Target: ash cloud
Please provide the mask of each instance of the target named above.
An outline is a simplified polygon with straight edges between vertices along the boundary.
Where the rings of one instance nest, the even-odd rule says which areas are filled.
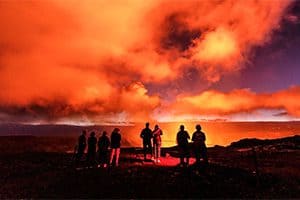
[[[300,107],[298,101],[300,97],[300,86],[294,86],[284,90],[279,91],[272,93],[256,93],[248,89],[237,89],[226,93],[218,91],[213,90],[209,90],[204,92],[197,95],[193,95],[185,94],[177,96],[176,101],[171,105],[167,108],[175,115],[180,115],[186,113],[197,115],[212,115],[216,113],[220,115],[227,115],[239,113],[252,112],[259,109],[268,109],[273,110],[279,109],[283,109],[286,111],[275,115],[280,116],[286,114],[293,116],[300,117]]]
[[[197,29],[190,29],[188,25],[182,20],[180,14],[173,13],[169,16],[166,16],[166,17],[162,24],[162,30],[163,34],[160,38],[160,43],[162,48],[167,50],[174,49],[174,48],[181,52],[183,52],[187,50],[192,46],[193,46],[193,41],[201,36],[201,30]]]
[[[161,107],[164,101],[162,93],[150,94],[146,86],[150,84],[163,85],[179,80],[183,72],[188,71],[191,67],[198,71],[200,78],[208,84],[217,82],[225,75],[237,72],[243,68],[252,47],[263,45],[270,40],[273,31],[279,28],[281,18],[291,2],[277,0],[270,3],[263,1],[179,1],[175,0],[142,2],[138,0],[106,1],[70,1],[46,0],[44,1],[0,1],[0,48],[0,111],[11,116],[40,116],[50,120],[69,117],[86,116],[92,120],[96,120],[104,116],[125,115],[127,120],[141,120],[151,118],[152,111]]]

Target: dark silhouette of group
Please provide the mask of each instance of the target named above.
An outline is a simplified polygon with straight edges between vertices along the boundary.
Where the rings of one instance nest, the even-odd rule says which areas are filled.
[[[161,135],[163,135],[163,133],[161,129],[160,129],[158,125],[155,125],[155,127],[153,131],[149,128],[150,123],[149,125],[148,121],[145,125],[145,128],[141,130],[140,137],[142,138],[143,142],[144,159],[146,162],[147,158],[147,154],[150,154],[151,158],[154,162],[160,163],[161,149]],[[153,142],[153,151],[152,148],[152,140]]]
[[[190,138],[189,134],[185,129],[184,125],[181,125],[178,134],[177,132],[176,140],[178,145],[180,161],[180,166],[188,166],[189,164],[190,153],[192,149],[196,159],[196,164],[201,164],[201,158],[206,166],[208,163],[207,152],[206,143],[205,145],[206,138],[205,133],[201,131],[201,126],[198,124],[195,131],[192,136],[192,145],[189,145]],[[147,154],[150,154],[152,160],[158,163],[160,162],[161,146],[162,141],[161,136],[163,133],[157,124],[153,131],[149,128],[150,124],[147,122],[144,129],[141,130],[140,137],[142,138],[143,142],[144,160],[147,160]]]
[[[207,150],[207,148],[205,143],[206,139],[205,133],[201,131],[202,127],[198,124],[197,126],[196,124],[196,131],[193,133],[192,138],[192,149],[194,153],[196,160],[196,164],[200,164],[202,158],[205,165],[205,167],[208,163]],[[184,125],[181,125],[180,128],[179,132],[177,133],[177,137],[176,137],[179,150],[180,162],[180,166],[188,166],[189,164],[190,152],[190,148],[189,143],[190,137],[188,133],[185,129]]]
[[[89,166],[93,166],[98,164],[99,167],[107,167],[108,163],[111,167],[114,163],[117,167],[119,164],[120,151],[121,143],[121,136],[119,128],[115,128],[112,132],[110,138],[107,136],[107,132],[104,130],[102,134],[97,141],[96,135],[94,131],[91,132],[89,137],[90,138],[86,139],[86,132],[84,129],[78,139],[78,143],[76,155],[76,160],[77,162],[81,160],[84,154],[87,145],[87,155],[86,160]],[[178,147],[180,161],[179,165],[183,167],[189,165],[190,152],[193,151],[196,159],[196,164],[204,163],[206,167],[207,163],[208,165],[207,148],[205,143],[206,139],[205,133],[201,131],[201,127],[199,124],[195,126],[196,130],[193,134],[191,139],[189,133],[185,129],[184,125],[181,125],[179,131],[176,136]],[[140,136],[143,142],[143,148],[144,160],[147,161],[147,155],[150,154],[151,160],[156,163],[160,163],[161,151],[161,147],[162,141],[161,137],[163,134],[162,130],[156,124],[153,131],[149,128],[150,124],[147,122],[144,129],[141,130]],[[110,157],[109,159],[109,146],[111,150]],[[189,145],[189,142],[190,138],[193,144]],[[98,150],[98,160],[97,157],[97,148]]]
[[[89,137],[90,138],[86,139],[86,132],[84,129],[78,139],[78,143],[76,155],[76,162],[78,163],[82,158],[83,157],[86,146],[88,146],[87,151],[87,155],[86,159],[87,163],[90,167],[97,165],[97,162],[99,167],[107,167],[107,164],[113,165],[113,161],[115,161],[115,166],[119,166],[119,158],[121,143],[121,138],[120,129],[116,128],[112,131],[110,140],[109,138],[106,131],[103,131],[102,135],[100,136],[98,140],[97,139],[94,131],[91,132]],[[109,155],[109,146],[111,149],[110,159],[108,159]],[[98,148],[98,160],[97,157],[97,146]]]

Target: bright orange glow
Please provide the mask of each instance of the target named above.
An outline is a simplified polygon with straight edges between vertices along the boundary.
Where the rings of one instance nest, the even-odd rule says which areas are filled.
[[[219,29],[215,31],[208,33],[203,40],[197,47],[198,53],[194,54],[195,59],[202,59],[206,62],[215,62],[221,60],[227,59],[240,52],[236,44],[236,40],[234,39],[232,34],[231,34],[227,31],[223,29]]]
[[[163,131],[162,140],[162,146],[167,147],[176,145],[176,135],[179,130],[179,126],[183,124],[191,137],[195,130],[195,124],[201,124],[203,132],[205,132],[207,140],[206,141],[207,146],[222,145],[226,146],[227,145],[234,141],[237,141],[243,138],[252,138],[269,139],[281,137],[290,136],[300,131],[299,123],[295,124],[291,126],[290,122],[275,123],[271,122],[226,122],[186,122],[162,123],[150,122],[150,128],[153,128],[157,123]],[[139,136],[144,124],[138,123],[132,126],[120,127],[123,138],[123,145],[128,144],[132,146],[138,146],[142,147],[142,141]]]
[[[298,101],[300,98],[300,87],[291,87],[289,89],[269,94],[257,94],[252,92],[248,90],[234,90],[228,93],[224,93],[216,91],[206,91],[198,95],[182,95],[178,96],[176,101],[169,109],[174,111],[176,113],[211,114],[216,113],[222,115],[245,112],[250,112],[260,108],[280,109],[283,108],[291,115],[300,116],[300,109]]]
[[[269,39],[273,31],[279,28],[280,22],[290,2],[285,0],[263,1],[250,0],[244,1],[227,0],[223,1],[203,1],[161,0],[143,1],[139,0],[85,1],[68,0],[16,1],[0,1],[0,103],[1,113],[10,117],[29,116],[31,120],[42,117],[46,120],[55,121],[62,119],[85,119],[96,123],[105,121],[106,119],[132,121],[152,120],[154,111],[160,109],[163,114],[171,111],[163,109],[170,104],[175,113],[196,114],[206,113],[220,115],[251,110],[262,107],[271,108],[284,108],[291,114],[299,116],[299,108],[293,98],[294,92],[298,98],[298,89],[289,90],[287,100],[279,93],[267,94],[267,99],[263,101],[264,95],[258,95],[246,90],[239,90],[226,94],[216,91],[205,91],[198,95],[178,95],[177,100],[171,99],[166,104],[165,95],[148,93],[150,84],[165,85],[169,83],[176,83],[191,66],[197,69],[202,79],[210,83],[218,82],[222,77],[240,71],[252,47],[265,44]],[[272,98],[279,99],[273,103]]]

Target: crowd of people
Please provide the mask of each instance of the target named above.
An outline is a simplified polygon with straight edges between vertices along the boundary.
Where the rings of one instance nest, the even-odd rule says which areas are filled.
[[[89,138],[87,140],[86,137],[86,132],[87,131],[83,130],[81,135],[79,136],[78,141],[76,156],[76,162],[78,163],[82,158],[84,154],[86,147],[88,148],[87,151],[87,155],[86,160],[89,166],[92,166],[97,164],[98,163],[100,167],[107,167],[107,164],[113,165],[113,160],[116,167],[117,166],[119,165],[119,159],[121,143],[121,137],[120,130],[119,128],[115,128],[112,132],[110,138],[107,136],[107,132],[103,131],[102,135],[100,136],[98,140],[95,136],[95,132],[93,130],[90,134]],[[97,160],[97,155],[96,151],[98,145],[98,158]],[[111,148],[111,152],[109,156],[109,147]]]
[[[118,167],[119,163],[121,140],[121,136],[119,128],[115,128],[112,132],[110,138],[107,136],[107,132],[103,131],[102,135],[97,139],[93,130],[87,140],[86,137],[87,132],[83,130],[81,135],[79,136],[76,154],[76,162],[79,162],[82,158],[87,146],[87,155],[86,160],[89,166],[92,166],[97,164],[101,167],[107,167],[108,163],[111,167],[113,164]],[[179,166],[188,166],[189,164],[190,152],[193,151],[196,159],[196,164],[199,164],[202,158],[204,164],[208,164],[207,152],[206,143],[205,145],[206,138],[205,133],[201,131],[203,130],[199,124],[195,126],[196,130],[193,134],[191,139],[189,133],[185,129],[184,125],[180,125],[179,131],[176,136],[176,139],[178,147],[180,161]],[[156,163],[160,163],[162,139],[163,132],[159,126],[155,125],[153,130],[150,129],[150,124],[147,122],[142,130],[140,134],[140,138],[142,139],[143,147],[144,161],[148,160],[146,155],[150,155],[151,160]],[[189,140],[192,140],[192,145],[189,145]],[[97,156],[97,148],[98,150],[98,158]]]

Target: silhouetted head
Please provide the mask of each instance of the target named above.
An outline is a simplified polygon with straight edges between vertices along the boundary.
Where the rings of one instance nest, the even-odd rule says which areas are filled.
[[[149,122],[148,122],[145,124],[146,128],[149,128]]]
[[[91,137],[94,137],[95,136],[95,132],[93,130],[90,134]]]
[[[114,131],[115,132],[119,132],[121,130],[119,128],[115,128]]]
[[[196,130],[199,131],[201,130],[201,128],[200,124],[197,124],[196,126]]]
[[[155,125],[155,129],[158,129],[160,127],[157,125]]]
[[[107,135],[107,132],[105,131],[103,131],[102,135],[105,136]]]
[[[180,125],[180,130],[183,131],[184,131],[185,128],[184,125]]]
[[[83,134],[85,137],[86,133],[86,130],[83,130],[82,132],[82,136]]]

